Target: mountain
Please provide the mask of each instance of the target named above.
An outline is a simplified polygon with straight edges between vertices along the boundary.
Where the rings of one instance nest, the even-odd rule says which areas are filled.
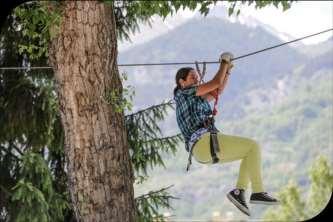
[[[138,29],[136,33],[131,35],[130,34],[131,41],[124,40],[119,42],[118,43],[118,50],[121,52],[130,48],[134,45],[141,44],[151,40],[152,39],[164,34],[188,20],[188,18],[182,14],[181,13],[177,13],[171,16],[167,16],[166,19],[157,16],[153,16],[151,19],[151,24],[147,23],[140,24]]]
[[[333,102],[333,49],[326,49],[332,42],[332,38],[320,44],[306,47],[307,53],[302,49],[288,45],[236,61],[229,84],[219,103],[219,114],[217,120],[217,126],[223,133],[253,138],[262,146],[263,181],[268,192],[277,193],[289,180],[293,180],[301,187],[303,195],[307,195],[309,188],[307,172],[311,162],[319,155],[329,156],[332,165]],[[216,61],[221,51],[231,51],[237,56],[277,44],[283,43],[281,39],[260,25],[247,25],[237,22],[231,22],[223,18],[210,17],[205,19],[194,18],[167,33],[119,54],[119,63],[136,63],[197,61]],[[176,156],[164,155],[166,168],[155,168],[149,172],[150,178],[146,183],[135,187],[136,195],[174,184],[175,186],[170,190],[171,194],[180,198],[172,202],[174,209],[171,214],[178,218],[209,220],[214,211],[222,212],[222,216],[233,214],[235,220],[247,220],[225,199],[225,194],[233,187],[238,175],[239,161],[221,165],[204,165],[194,162],[189,173],[185,172],[188,155],[180,143]],[[164,99],[171,98],[175,74],[179,66],[164,67],[122,67],[121,71],[126,71],[129,79],[127,83],[135,87],[136,93],[134,104],[136,109],[159,103]],[[178,133],[174,111],[168,117],[162,124],[165,135]],[[262,206],[251,207],[252,219],[260,218],[266,208]],[[206,81],[216,72],[217,65],[208,65]]]
[[[310,58],[313,58],[318,56],[322,54],[328,53],[333,50],[333,36],[330,37],[330,38],[325,41],[321,42],[317,44],[306,45],[302,45],[296,48],[298,50],[305,55]],[[333,58],[331,57],[330,59],[332,60]]]
[[[222,120],[217,122],[217,126],[226,134],[237,135],[256,139],[262,148],[262,164],[264,185],[268,192],[276,193],[291,180],[295,181],[301,188],[301,193],[305,197],[309,191],[308,169],[318,155],[328,156],[332,166],[332,150],[333,142],[331,137],[333,132],[332,123],[333,119],[332,106],[333,96],[332,92],[333,86],[333,62],[329,67],[318,68],[315,72],[309,73],[308,65],[304,64],[287,74],[284,99],[272,104],[265,104],[265,109],[257,109],[247,110],[243,118],[233,119],[222,117]],[[188,156],[181,143],[175,156],[165,156],[166,168],[157,168],[149,172],[151,178],[142,186],[135,189],[137,193],[144,193],[150,190],[157,189],[174,184],[170,194],[181,198],[172,202],[174,209],[171,213],[176,218],[182,218],[209,221],[214,211],[220,212],[224,218],[231,214],[235,220],[246,220],[242,214],[229,203],[225,195],[235,184],[238,173],[239,165],[238,161],[221,165],[201,165],[194,160],[190,172],[184,172]],[[252,219],[260,218],[267,208],[263,206],[251,207]],[[264,92],[269,93],[268,89],[260,89]]]
[[[131,63],[185,62],[204,61],[217,61],[221,52],[228,51],[232,52],[235,56],[239,56],[281,43],[283,42],[277,37],[268,32],[260,26],[252,27],[247,26],[240,23],[232,23],[225,19],[215,17],[202,19],[194,18],[183,24],[175,28],[166,34],[158,37],[146,43],[134,47],[119,54],[118,64]],[[245,102],[243,97],[252,89],[272,86],[296,65],[301,63],[306,57],[297,50],[288,46],[284,46],[279,48],[241,59],[235,62],[235,67],[229,84],[223,96],[223,114],[231,118],[239,118],[244,112],[242,108]],[[148,67],[122,67],[121,70],[127,72],[129,79],[129,84],[135,85],[136,91],[136,96],[135,103],[139,107],[146,105],[157,103],[164,99],[172,98],[172,90],[175,85],[174,80],[175,73],[180,66]],[[207,65],[207,75],[205,81],[213,76],[217,69],[217,65]]]
[[[267,87],[259,87],[250,91],[244,98],[246,101],[246,108],[244,108],[244,112],[251,112],[255,110],[261,109],[269,109],[275,104],[283,101],[287,99],[288,95],[294,91],[296,85],[298,85],[300,80],[295,80],[294,75],[301,76],[300,79],[307,79],[308,81],[312,81],[311,79],[315,78],[315,73],[322,73],[317,71],[323,71],[331,70],[333,65],[333,38],[331,38],[326,41],[320,43],[316,45],[307,46],[307,52],[306,57],[301,64],[295,64],[293,72],[289,73],[282,78],[275,82],[275,85]],[[317,48],[322,48],[323,50],[319,52]],[[297,47],[296,49],[302,52]]]

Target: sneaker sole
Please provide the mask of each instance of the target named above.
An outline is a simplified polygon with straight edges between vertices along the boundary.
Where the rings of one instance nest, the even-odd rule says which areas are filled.
[[[250,216],[250,213],[248,209],[243,206],[235,199],[228,193],[227,196],[228,199],[241,211],[245,214],[249,216]]]
[[[281,203],[279,202],[272,202],[262,201],[258,201],[250,200],[249,202],[252,204],[256,204],[271,205],[278,205]]]

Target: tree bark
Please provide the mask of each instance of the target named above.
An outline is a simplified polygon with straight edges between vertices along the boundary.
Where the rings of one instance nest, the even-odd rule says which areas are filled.
[[[69,1],[64,3],[62,19],[57,36],[52,40],[49,50],[50,63],[54,69],[62,122],[65,133],[65,151],[70,193],[76,216],[79,221],[135,221],[135,209],[133,185],[133,173],[130,160],[123,112],[117,112],[112,104],[108,104],[105,100],[105,94],[111,91],[123,91],[117,65],[117,47],[115,19],[112,4],[108,4],[97,1]]]

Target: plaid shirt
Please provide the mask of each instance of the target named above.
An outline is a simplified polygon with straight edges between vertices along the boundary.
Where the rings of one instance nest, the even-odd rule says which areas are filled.
[[[196,131],[201,128],[204,122],[208,116],[212,114],[212,111],[208,101],[196,95],[197,86],[177,90],[174,98],[176,102],[176,116],[178,125],[183,136],[186,142],[189,142],[192,134]]]

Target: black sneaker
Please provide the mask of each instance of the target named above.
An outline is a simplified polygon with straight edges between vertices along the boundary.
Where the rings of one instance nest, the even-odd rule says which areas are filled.
[[[227,194],[228,199],[240,210],[247,215],[250,216],[250,212],[246,203],[244,193],[245,191],[242,189],[235,189],[231,191]]]
[[[275,205],[280,204],[280,202],[276,199],[272,197],[266,192],[260,192],[258,193],[252,193],[251,197],[250,198],[250,203],[254,204],[258,204]]]

